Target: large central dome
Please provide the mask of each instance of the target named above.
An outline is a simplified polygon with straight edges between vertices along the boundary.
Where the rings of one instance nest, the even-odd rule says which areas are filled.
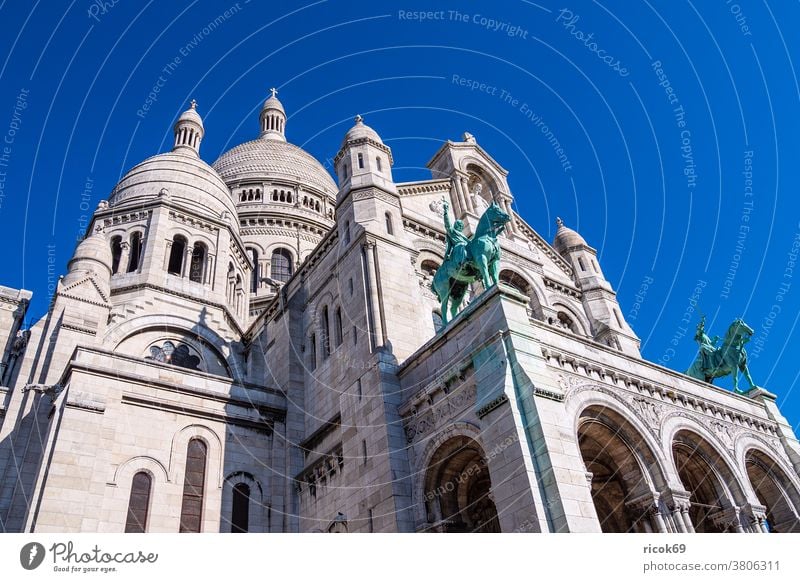
[[[232,186],[238,182],[256,179],[271,178],[288,180],[309,186],[335,198],[337,187],[331,176],[315,158],[299,147],[281,140],[271,139],[264,136],[237,146],[223,154],[218,160],[214,162],[213,167],[228,185]]]

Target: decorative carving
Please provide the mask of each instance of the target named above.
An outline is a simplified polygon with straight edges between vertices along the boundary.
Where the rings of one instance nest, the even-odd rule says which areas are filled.
[[[658,432],[660,426],[660,422],[664,414],[664,410],[662,405],[642,397],[633,397],[632,402],[633,406],[651,428]]]
[[[710,421],[709,425],[722,443],[729,449],[733,451],[733,447],[735,438],[735,432],[732,427],[726,423],[723,423],[719,421]]]
[[[415,414],[414,408],[405,428],[406,437],[409,443],[413,442],[415,438],[431,432],[436,427],[445,424],[475,402],[477,391],[476,385],[472,382],[462,385],[450,392],[433,406]],[[428,400],[432,400],[432,393]]]
[[[444,207],[444,202],[441,200],[436,200],[431,202],[429,206],[430,210],[439,217],[443,217],[445,212]]]

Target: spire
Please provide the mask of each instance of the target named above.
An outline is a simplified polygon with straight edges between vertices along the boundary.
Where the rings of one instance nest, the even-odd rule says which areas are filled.
[[[200,143],[204,135],[204,129],[202,119],[196,110],[197,103],[193,98],[190,103],[190,108],[181,114],[174,127],[174,132],[175,138],[173,150],[174,151],[199,157],[199,149]]]
[[[286,115],[282,104],[277,97],[278,90],[274,87],[269,90],[271,94],[264,103],[260,115],[261,138],[266,139],[275,139],[285,141],[285,131]]]

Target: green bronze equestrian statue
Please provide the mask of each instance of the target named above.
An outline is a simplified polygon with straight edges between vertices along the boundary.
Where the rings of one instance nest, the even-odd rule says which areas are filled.
[[[473,237],[469,238],[463,232],[463,221],[457,220],[451,225],[449,215],[449,204],[443,199],[444,221],[446,236],[446,249],[444,261],[434,275],[431,287],[441,303],[442,321],[444,325],[457,314],[469,285],[479,279],[485,291],[498,282],[500,248],[497,237],[511,218],[494,201],[486,210],[480,218]]]
[[[751,389],[756,387],[751,377],[747,364],[747,358],[744,346],[751,338],[753,331],[742,319],[738,318],[729,326],[721,346],[717,347],[718,337],[710,338],[705,332],[705,316],[703,316],[697,327],[695,338],[700,347],[698,355],[686,374],[692,377],[712,384],[714,378],[732,375],[734,392],[745,393],[738,388],[738,375],[741,370]]]

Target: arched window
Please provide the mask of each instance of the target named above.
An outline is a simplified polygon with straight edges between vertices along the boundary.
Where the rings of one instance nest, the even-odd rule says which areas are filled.
[[[150,499],[152,480],[150,475],[144,471],[140,471],[133,476],[124,533],[144,533],[146,530]]]
[[[585,264],[583,261],[584,260],[580,257],[578,257],[578,261],[579,265],[581,271],[586,271]]]
[[[331,352],[330,336],[330,332],[329,311],[327,306],[325,306],[322,311],[322,338],[323,358],[327,359]]]
[[[180,533],[201,532],[207,449],[206,445],[201,439],[193,438],[188,443],[180,523]]]
[[[343,325],[342,318],[341,307],[337,307],[335,312],[334,325],[334,336],[335,346],[337,347],[341,345],[343,340]]]
[[[350,242],[350,223],[349,221],[345,221],[343,236],[344,244],[349,244]]]
[[[388,211],[385,214],[385,226],[387,234],[392,235],[393,233],[393,225],[391,215]]]
[[[180,235],[175,235],[172,242],[168,265],[168,273],[180,276],[182,273],[183,263],[187,242],[186,238]]]
[[[132,233],[130,240],[130,249],[129,260],[127,268],[127,272],[134,272],[139,268],[142,249],[142,233],[137,231],[137,232]]]
[[[112,263],[112,274],[116,274],[118,271],[121,258],[122,248],[122,241],[121,236],[116,236],[111,239]]]
[[[563,311],[559,311],[557,314],[557,325],[575,334],[579,334],[579,329],[575,322],[568,314]]]
[[[440,267],[437,263],[431,260],[424,260],[421,265],[420,268],[423,273],[430,277],[434,277],[436,270]]]
[[[382,172],[382,162],[380,156],[376,157],[376,164],[377,170],[378,172]]]
[[[280,282],[287,282],[291,277],[293,273],[292,258],[290,252],[284,248],[278,248],[273,251],[271,258],[271,278]]]
[[[205,268],[207,257],[207,250],[205,244],[198,242],[194,245],[192,254],[189,277],[192,282],[203,283],[204,279]]]
[[[233,301],[235,286],[235,272],[233,264],[229,263],[227,275],[226,296],[229,303]]]
[[[317,365],[316,342],[316,335],[312,334],[309,339],[310,364],[311,371],[315,369]]]
[[[358,153],[357,155],[358,163],[358,167],[363,170],[364,166],[363,153]]]
[[[260,274],[259,269],[259,256],[258,251],[254,248],[249,248],[248,250],[251,256],[254,266],[251,277],[251,292],[256,293],[258,289],[259,285]]]
[[[521,275],[511,270],[506,269],[500,272],[499,277],[500,281],[517,290],[525,295],[529,295],[530,291],[530,285]]]
[[[244,483],[239,483],[233,487],[232,500],[231,533],[244,533],[248,532],[249,520],[250,487]]]

